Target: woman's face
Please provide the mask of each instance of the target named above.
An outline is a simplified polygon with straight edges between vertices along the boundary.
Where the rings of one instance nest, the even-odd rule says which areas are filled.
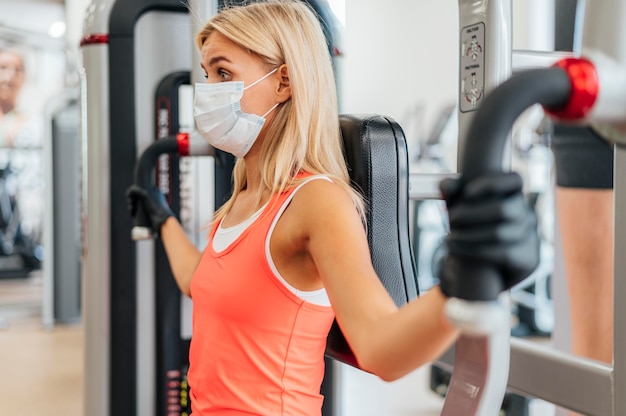
[[[231,81],[243,81],[244,88],[266,75],[273,69],[266,66],[258,56],[247,51],[218,32],[213,32],[206,40],[202,47],[202,66],[205,72],[208,83],[213,83]],[[241,108],[244,112],[262,116],[276,104],[280,101],[277,93],[279,86],[279,75],[274,73],[249,89],[245,90],[241,102]],[[268,123],[273,116],[274,111],[266,116]],[[265,126],[269,125],[266,121]]]

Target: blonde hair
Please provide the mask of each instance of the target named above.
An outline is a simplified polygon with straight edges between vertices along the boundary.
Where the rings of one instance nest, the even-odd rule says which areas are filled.
[[[260,154],[260,162],[262,186],[258,196],[258,203],[265,188],[274,194],[295,186],[302,180],[295,177],[298,173],[304,171],[314,174],[325,174],[350,194],[362,218],[364,218],[364,204],[362,198],[349,184],[349,178],[343,154],[339,126],[336,89],[331,60],[325,36],[314,12],[303,2],[295,0],[269,0],[241,6],[227,7],[211,19],[197,35],[197,44],[200,49],[210,34],[216,31],[257,56],[271,69],[286,64],[289,75],[292,97],[277,109],[277,113],[268,128]],[[230,199],[215,213],[214,222],[219,221],[231,208],[239,192],[246,188],[246,174],[244,160],[238,160],[233,171],[234,187]]]

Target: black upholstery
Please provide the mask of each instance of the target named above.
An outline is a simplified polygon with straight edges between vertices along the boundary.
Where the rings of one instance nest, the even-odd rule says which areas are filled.
[[[353,186],[361,191],[367,203],[367,235],[374,267],[383,284],[399,307],[418,295],[418,287],[410,244],[408,214],[408,157],[405,136],[400,126],[390,118],[376,115],[340,115],[340,124],[344,144],[345,156]],[[326,355],[345,363],[358,367],[356,360],[335,321],[328,337]]]

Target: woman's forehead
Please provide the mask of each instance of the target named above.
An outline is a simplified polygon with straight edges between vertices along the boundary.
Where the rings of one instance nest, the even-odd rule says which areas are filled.
[[[202,46],[202,52],[203,58],[209,58],[214,55],[227,53],[230,54],[237,54],[245,51],[243,48],[220,33],[215,31],[210,34],[204,42]]]
[[[202,46],[202,62],[204,66],[209,66],[218,61],[228,61],[248,65],[254,63],[261,64],[262,60],[255,54],[244,48],[218,32],[213,32],[207,37]]]

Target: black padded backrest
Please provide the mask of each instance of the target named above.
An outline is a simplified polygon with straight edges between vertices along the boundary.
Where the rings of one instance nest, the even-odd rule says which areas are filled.
[[[390,118],[377,115],[340,115],[340,124],[344,147],[345,157],[353,186],[361,192],[367,204],[367,236],[374,268],[383,284],[399,307],[418,295],[418,287],[410,243],[408,215],[408,177],[409,173],[407,148],[404,134],[400,126]],[[335,321],[328,337],[326,355],[345,363],[358,367],[356,360]]]

